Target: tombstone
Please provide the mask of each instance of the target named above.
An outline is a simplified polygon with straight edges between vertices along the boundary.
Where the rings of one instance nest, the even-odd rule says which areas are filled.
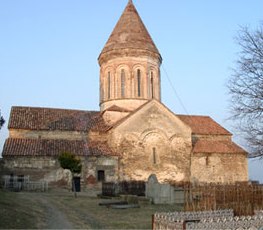
[[[153,203],[155,195],[156,184],[158,184],[158,182],[157,178],[155,174],[151,174],[148,179],[146,183],[146,191],[145,193],[146,197],[151,199]]]
[[[159,183],[157,178],[155,174],[151,174],[148,179],[147,183],[146,184],[146,197],[151,199],[153,204],[176,204],[174,203],[180,204],[184,203],[184,192],[182,188],[176,188],[173,186],[169,184],[163,184]]]
[[[151,174],[148,178],[148,183],[153,184],[159,183],[158,182],[158,180],[155,174]]]
[[[151,198],[153,203],[156,204],[171,204],[173,200],[172,198],[173,196],[173,187],[168,184],[160,184],[155,174],[151,174],[153,175],[150,175],[146,184],[146,196],[147,198]]]

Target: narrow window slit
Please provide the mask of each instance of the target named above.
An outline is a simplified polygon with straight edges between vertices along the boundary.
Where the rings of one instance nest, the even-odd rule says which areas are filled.
[[[157,163],[156,158],[156,148],[154,146],[152,150],[153,150],[153,164],[156,164]]]
[[[138,87],[137,91],[138,93],[138,97],[142,96],[141,95],[141,72],[139,68],[137,71],[137,87]]]

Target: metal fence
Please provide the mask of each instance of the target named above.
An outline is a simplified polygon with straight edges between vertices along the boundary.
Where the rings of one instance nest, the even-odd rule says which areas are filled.
[[[13,191],[39,191],[43,192],[48,191],[48,182],[44,181],[30,181],[29,176],[24,176],[22,175],[18,176],[8,175],[4,175],[2,179],[3,188],[6,189]]]
[[[145,196],[145,182],[143,181],[124,181],[116,183],[112,182],[104,182],[102,185],[102,195],[105,196],[116,196],[121,194],[125,194],[141,196]]]

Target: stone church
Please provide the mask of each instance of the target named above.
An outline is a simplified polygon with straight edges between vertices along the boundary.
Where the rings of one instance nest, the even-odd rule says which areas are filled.
[[[225,182],[248,181],[248,175],[247,152],[232,141],[232,134],[208,116],[188,115],[175,114],[161,102],[161,84],[160,66],[162,62],[162,57],[152,39],[140,17],[132,1],[129,0],[121,16],[98,58],[100,69],[100,111],[86,111],[51,108],[24,107],[16,106],[12,107],[9,122],[9,136],[6,141],[3,150],[3,171],[16,174],[29,175],[36,179],[44,179],[52,183],[60,183],[65,175],[58,162],[58,156],[64,152],[70,152],[82,159],[81,183],[87,187],[100,184],[101,181],[138,180],[147,180],[150,174],[155,174],[160,182],[171,181]]]

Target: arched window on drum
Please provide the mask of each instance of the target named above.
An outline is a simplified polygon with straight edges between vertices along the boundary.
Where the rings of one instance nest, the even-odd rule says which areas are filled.
[[[121,97],[124,98],[125,96],[125,70],[123,69],[121,69]]]
[[[150,98],[152,98],[153,100],[154,96],[154,76],[153,71],[150,72],[149,87],[149,94]]]
[[[111,76],[110,72],[108,72],[107,79],[108,85],[107,83],[108,87],[108,99],[112,98],[111,97]]]
[[[140,97],[141,97],[141,70],[139,69],[137,69],[137,96]]]

